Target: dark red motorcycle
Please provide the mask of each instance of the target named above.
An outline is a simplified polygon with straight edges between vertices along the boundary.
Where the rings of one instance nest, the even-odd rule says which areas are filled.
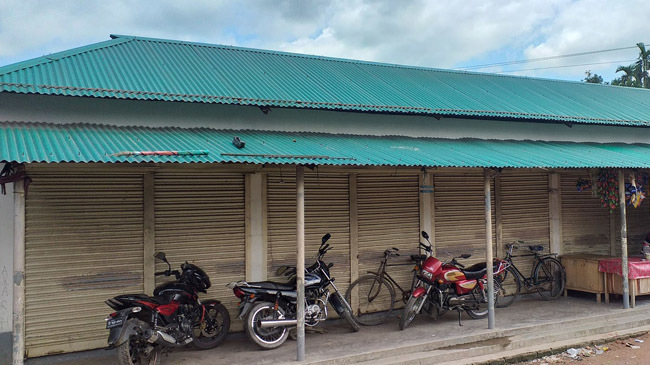
[[[471,318],[476,319],[484,318],[488,314],[487,303],[487,266],[485,262],[478,263],[466,268],[462,264],[457,262],[458,258],[466,259],[472,256],[468,253],[444,262],[430,255],[422,264],[418,276],[420,283],[412,292],[405,306],[399,325],[402,330],[408,327],[416,316],[423,311],[436,319],[448,311],[455,309],[458,313],[459,325],[463,325],[460,320],[461,312],[465,311]],[[499,292],[499,282],[498,275],[505,270],[508,265],[504,260],[495,260],[493,269],[495,277],[494,282],[494,297],[496,302]],[[428,251],[432,250],[427,232],[422,231],[422,235],[429,243],[428,247],[420,243]]]
[[[106,317],[106,328],[110,330],[108,341],[108,349],[117,348],[118,362],[123,365],[142,364],[158,364],[161,354],[165,351],[192,343],[199,349],[209,349],[218,346],[227,336],[230,325],[230,317],[226,308],[217,300],[200,301],[197,293],[205,293],[211,285],[208,275],[198,266],[185,262],[181,267],[181,271],[172,269],[164,253],[158,252],[153,256],[167,263],[168,269],[154,275],[174,276],[177,280],[164,283],[156,287],[152,296],[141,294],[132,294],[120,295],[106,301],[107,305],[117,311]]]

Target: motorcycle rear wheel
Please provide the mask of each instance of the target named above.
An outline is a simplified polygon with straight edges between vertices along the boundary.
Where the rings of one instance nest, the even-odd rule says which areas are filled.
[[[277,319],[285,314],[280,308],[276,310],[273,303],[267,302],[260,302],[252,307],[246,319],[245,325],[246,329],[246,333],[250,340],[262,349],[268,350],[276,348],[282,345],[287,339],[289,330],[286,326],[262,328],[260,326],[262,320],[269,320]]]
[[[215,301],[204,301],[205,311],[205,316],[204,321],[199,324],[195,329],[193,335],[194,335],[193,342],[194,346],[199,349],[208,349],[215,348],[223,342],[228,334],[230,326],[230,316],[226,307]]]
[[[487,298],[485,298],[481,290],[477,286],[474,290],[473,294],[475,298],[479,299],[478,308],[466,308],[465,310],[468,315],[473,319],[480,319],[485,318],[488,314],[488,307]],[[496,300],[496,295],[495,298]]]
[[[149,353],[148,355],[142,354],[142,350],[138,346],[142,346],[136,336],[131,336],[131,338],[117,347],[117,353],[118,363],[121,365],[156,365],[160,364],[160,359],[161,355],[159,349],[154,347]]]
[[[411,296],[405,305],[404,310],[400,319],[399,326],[401,330],[406,329],[411,323],[414,319],[418,313],[417,312],[418,308],[420,308],[423,301],[426,300],[426,295],[422,295],[421,297],[416,297]]]

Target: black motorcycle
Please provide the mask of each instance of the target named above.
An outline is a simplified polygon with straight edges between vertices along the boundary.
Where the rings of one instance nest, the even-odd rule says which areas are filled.
[[[244,327],[250,340],[263,349],[271,349],[279,347],[287,340],[289,328],[297,325],[297,296],[295,274],[295,268],[284,266],[284,274],[290,276],[289,283],[281,283],[268,281],[260,282],[244,282],[230,283],[228,286],[241,301],[239,307],[239,318],[245,321]],[[313,265],[305,269],[305,325],[313,327],[327,318],[327,303],[329,302],[339,315],[345,318],[355,332],[359,330],[359,326],[353,317],[350,306],[335,286],[329,271],[333,264],[326,264],[322,261],[323,255],[332,248],[326,242],[332,235],[327,234],[323,237],[316,261]],[[333,287],[333,294],[328,290],[328,286]]]
[[[157,364],[162,353],[171,349],[193,343],[198,349],[209,349],[218,346],[227,336],[230,325],[230,317],[226,308],[218,300],[209,300],[201,301],[198,297],[198,293],[205,293],[211,285],[208,275],[196,265],[185,263],[181,265],[181,272],[172,269],[163,252],[158,252],[153,256],[167,263],[168,269],[154,275],[174,276],[177,280],[164,283],[155,288],[153,297],[143,294],[132,294],[120,295],[104,302],[116,311],[106,318],[106,328],[110,330],[108,341],[108,349],[117,348],[118,362],[123,365],[142,364]]]

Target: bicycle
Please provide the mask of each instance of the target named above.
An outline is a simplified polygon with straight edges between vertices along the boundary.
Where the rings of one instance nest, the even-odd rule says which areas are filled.
[[[537,290],[543,299],[548,300],[556,299],[563,293],[566,283],[566,275],[564,267],[559,260],[554,257],[558,254],[539,254],[545,249],[540,245],[529,245],[528,248],[532,253],[528,254],[513,256],[512,251],[520,248],[516,244],[524,244],[524,241],[516,241],[506,245],[507,251],[505,259],[508,265],[502,273],[498,275],[500,295],[497,296],[496,307],[503,308],[512,304],[518,300],[522,287],[522,281],[527,291]],[[530,277],[525,277],[512,261],[512,257],[529,257],[534,255],[536,263],[533,267]]]
[[[404,304],[409,299],[411,291],[419,282],[417,275],[422,262],[426,259],[427,255],[420,254],[416,255],[410,255],[411,260],[417,263],[413,269],[413,276],[410,289],[408,290],[403,289],[386,271],[387,264],[390,257],[395,256],[400,256],[398,252],[399,248],[391,248],[384,251],[384,257],[381,261],[379,268],[376,272],[370,272],[360,277],[351,284],[346,293],[346,301],[351,304],[355,318],[358,323],[365,325],[377,325],[381,323],[390,316],[395,305],[395,287],[401,292]],[[431,248],[420,243],[420,247],[430,254]],[[351,298],[354,291],[358,292],[354,301]]]

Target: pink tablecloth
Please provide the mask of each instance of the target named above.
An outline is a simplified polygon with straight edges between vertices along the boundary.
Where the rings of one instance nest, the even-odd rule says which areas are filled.
[[[638,257],[628,257],[628,277],[631,279],[650,278],[650,261],[645,261]],[[599,260],[599,271],[603,272],[616,274],[622,276],[622,267],[621,258],[611,258],[609,259],[605,259]]]

